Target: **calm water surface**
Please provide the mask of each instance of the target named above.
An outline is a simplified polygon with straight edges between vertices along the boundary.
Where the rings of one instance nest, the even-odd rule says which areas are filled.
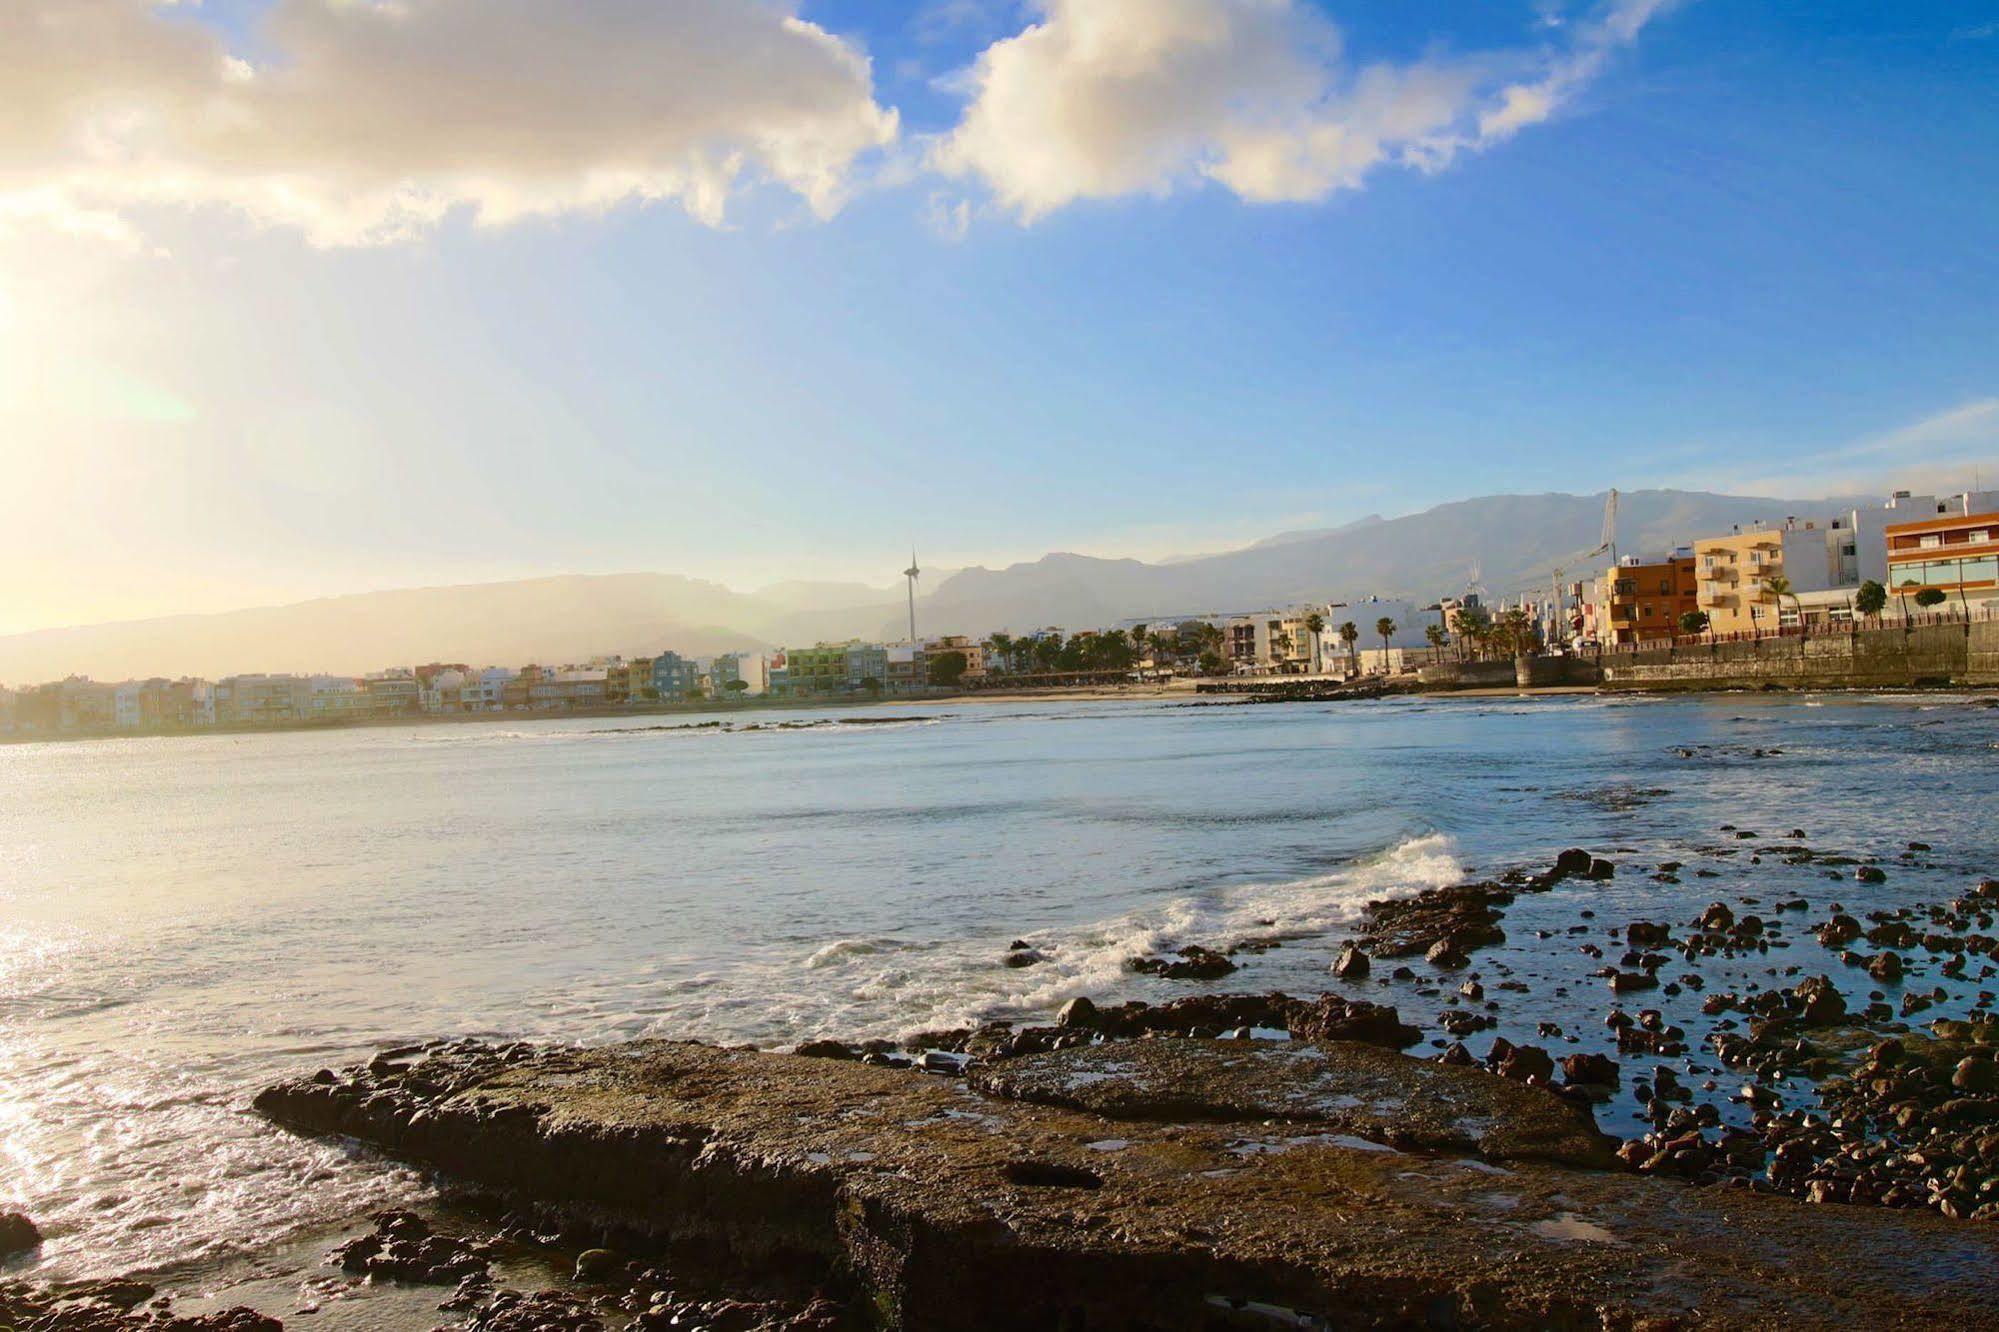
[[[1999,860],[1999,712],[1967,699],[1784,699],[1714,696],[1693,700],[1548,699],[1239,707],[1098,703],[760,714],[761,730],[557,721],[0,747],[0,1206],[22,1206],[45,1227],[42,1275],[221,1269],[425,1188],[409,1171],[271,1130],[244,1109],[265,1082],[406,1040],[462,1033],[602,1041],[654,1033],[784,1045],[815,1035],[868,1036],[1046,1012],[1077,993],[1170,997],[1176,986],[1121,971],[1132,953],[1278,932],[1298,937],[1230,978],[1236,988],[1326,989],[1328,949],[1364,901],[1585,845],[1630,862],[1687,855],[1725,822],[1886,857],[1914,838],[1935,843],[1938,864],[1894,873],[1876,903],[1940,897]],[[1668,890],[1627,869],[1599,896],[1611,908],[1677,910],[1719,894],[1707,883]],[[1041,967],[1008,971],[997,960],[1017,936],[1051,955]],[[1534,947],[1508,920],[1518,967]]]

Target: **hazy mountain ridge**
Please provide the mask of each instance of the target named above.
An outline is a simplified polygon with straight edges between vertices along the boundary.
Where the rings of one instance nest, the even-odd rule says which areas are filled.
[[[317,670],[352,673],[437,660],[513,665],[581,660],[602,653],[649,654],[669,647],[689,655],[854,637],[898,639],[908,632],[901,590],[854,583],[789,582],[748,594],[676,574],[565,575],[496,583],[362,593],[271,607],[40,631],[0,637],[0,680],[16,685],[78,673],[108,680],[135,676]],[[1320,532],[1285,532],[1238,550],[1168,564],[1057,553],[999,569],[967,568],[941,578],[917,601],[918,626],[923,635],[1098,626],[1128,619],[1251,610],[1312,600],[1350,600],[1372,594],[1429,600],[1463,591],[1473,562],[1493,597],[1546,588],[1553,565],[1567,564],[1571,578],[1586,572],[1579,557],[1598,543],[1605,497],[1551,494],[1470,498],[1390,520],[1374,516]],[[1620,495],[1619,550],[1625,554],[1654,553],[1749,522],[1826,517],[1842,501],[1753,498],[1655,489]]]

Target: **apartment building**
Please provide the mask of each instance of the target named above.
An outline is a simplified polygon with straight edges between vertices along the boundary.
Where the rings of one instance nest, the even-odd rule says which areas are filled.
[[[1981,605],[1999,599],[1999,503],[1987,511],[1958,513],[1885,527],[1887,574],[1885,586],[1899,598],[1929,587],[1942,591],[1962,606]]]
[[[701,672],[697,663],[672,651],[664,651],[651,660],[650,685],[660,700],[681,699],[700,688]]]
[[[1769,589],[1769,581],[1783,571],[1783,539],[1775,530],[1758,530],[1699,540],[1694,548],[1698,585],[1698,608],[1707,614],[1711,633],[1755,632],[1777,628],[1776,596]]]
[[[1694,550],[1684,548],[1662,557],[1625,556],[1601,576],[1596,596],[1586,617],[1597,631],[1597,641],[1625,645],[1667,640],[1681,632],[1681,617],[1701,609]]]
[[[605,702],[609,670],[602,667],[542,671],[538,677],[527,685],[527,706],[539,710],[560,710],[602,706]]]

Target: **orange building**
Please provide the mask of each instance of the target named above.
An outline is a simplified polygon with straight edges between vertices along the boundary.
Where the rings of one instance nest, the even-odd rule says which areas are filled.
[[[1936,588],[1968,601],[1999,598],[1999,512],[1950,516],[1887,526],[1884,533],[1887,547],[1888,589],[1894,596],[1912,595],[1921,588]]]
[[[1667,639],[1680,632],[1680,617],[1699,608],[1693,554],[1676,552],[1662,560],[1645,560],[1639,557],[1627,557],[1601,575],[1599,598],[1602,614],[1599,621],[1612,643],[1628,644]]]

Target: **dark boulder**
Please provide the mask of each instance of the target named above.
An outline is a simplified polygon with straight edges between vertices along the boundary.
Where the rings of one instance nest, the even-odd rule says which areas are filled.
[[[41,1232],[30,1218],[19,1212],[0,1213],[0,1259],[32,1250],[42,1242]]]

